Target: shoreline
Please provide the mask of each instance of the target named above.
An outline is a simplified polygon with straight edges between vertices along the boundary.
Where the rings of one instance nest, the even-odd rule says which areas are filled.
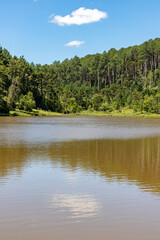
[[[35,109],[31,112],[26,111],[16,109],[18,110],[12,111],[11,111],[7,114],[1,114],[0,112],[0,117],[34,117],[36,116],[41,117],[46,116],[44,117],[58,116],[90,116],[109,117],[131,117],[150,118],[160,118],[160,114],[154,113],[148,113],[146,112],[142,113],[138,112],[134,112],[134,110],[130,109],[124,109],[120,111],[108,112],[96,111],[92,111],[88,110],[82,111],[78,113],[70,113],[68,114],[53,112],[41,110],[35,110]]]

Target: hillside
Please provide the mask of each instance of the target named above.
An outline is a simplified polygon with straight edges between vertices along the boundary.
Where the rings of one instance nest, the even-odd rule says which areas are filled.
[[[123,109],[132,109],[136,112],[140,112],[159,113],[160,109],[160,37],[154,40],[150,40],[138,46],[134,46],[117,50],[113,48],[102,54],[88,55],[82,58],[76,56],[70,60],[66,59],[61,63],[57,61],[50,65],[30,64],[22,57],[18,58],[12,56],[6,49],[0,48],[0,113],[7,113],[11,110],[19,109],[27,111],[32,111],[32,109],[40,109],[48,111],[67,113],[76,113],[85,110],[110,112]]]

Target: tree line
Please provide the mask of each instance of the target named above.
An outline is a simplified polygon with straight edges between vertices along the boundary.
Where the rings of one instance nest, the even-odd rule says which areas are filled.
[[[20,109],[31,112],[33,108],[65,113],[76,113],[83,110],[100,111],[104,111],[111,112],[115,110],[120,110],[124,108],[132,109],[139,112],[144,112],[159,113],[160,109],[160,38],[147,41],[138,46],[134,46],[117,50],[113,48],[108,51],[101,54],[90,55],[80,58],[76,56],[70,60],[66,58],[63,62],[55,61],[49,65],[45,65],[29,63],[25,60],[23,56],[19,58],[10,54],[7,50],[0,47],[0,113],[7,113],[11,110]]]

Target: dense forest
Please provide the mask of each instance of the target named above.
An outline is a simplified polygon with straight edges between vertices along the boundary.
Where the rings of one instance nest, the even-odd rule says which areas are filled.
[[[19,109],[27,111],[32,111],[32,109],[41,109],[51,111],[66,113],[76,113],[83,110],[98,111],[104,111],[111,112],[115,110],[128,109],[132,109],[136,112],[143,112],[160,113],[160,38],[155,39],[147,41],[140,45],[117,50],[113,48],[102,54],[88,55],[82,58],[76,56],[70,60],[66,59],[62,62],[56,61],[49,65],[31,64],[26,61],[23,56],[19,58],[12,56],[7,50],[0,47],[0,113],[8,113],[10,110]]]

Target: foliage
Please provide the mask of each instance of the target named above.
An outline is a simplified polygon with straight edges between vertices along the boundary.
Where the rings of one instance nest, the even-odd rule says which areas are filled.
[[[0,114],[3,113],[4,114],[8,114],[9,112],[9,108],[6,101],[2,98],[0,98]]]
[[[9,109],[14,110],[18,108],[25,111],[32,111],[33,108],[48,111],[67,113],[75,113],[88,110],[93,111],[99,111],[111,113],[115,111],[121,111],[125,108],[132,110],[136,113],[139,112],[156,113],[160,113],[160,37],[154,40],[150,40],[140,45],[117,50],[113,48],[102,54],[88,55],[82,58],[76,56],[70,60],[66,59],[62,62],[56,61],[49,65],[42,65],[33,63],[29,64],[23,57],[18,58],[12,56],[7,50],[0,47],[0,113],[8,113]]]
[[[28,111],[32,111],[33,108],[35,108],[35,102],[33,97],[33,93],[32,92],[28,92],[28,94],[26,95],[21,95],[19,100],[16,104],[19,109],[22,110]]]

